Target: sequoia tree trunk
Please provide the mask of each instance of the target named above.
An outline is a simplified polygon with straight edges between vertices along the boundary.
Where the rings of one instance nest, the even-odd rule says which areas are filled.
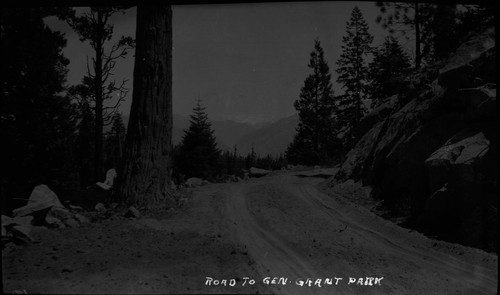
[[[172,11],[170,6],[142,7],[138,5],[137,14],[136,45],[133,90],[133,97],[125,145],[122,169],[119,173],[119,197],[128,204],[149,207],[164,204],[169,205],[173,204],[170,192],[170,187],[172,163],[172,148],[171,144],[172,126]]]

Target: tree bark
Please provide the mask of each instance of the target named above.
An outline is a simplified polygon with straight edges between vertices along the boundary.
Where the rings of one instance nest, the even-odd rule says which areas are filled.
[[[119,172],[119,195],[126,203],[150,207],[164,204],[168,206],[174,205],[170,193],[170,184],[172,164],[171,156],[172,152],[171,140],[172,130],[172,12],[170,6],[160,7],[146,7],[138,6],[137,11],[136,49],[134,74],[133,97],[123,159],[123,165]]]

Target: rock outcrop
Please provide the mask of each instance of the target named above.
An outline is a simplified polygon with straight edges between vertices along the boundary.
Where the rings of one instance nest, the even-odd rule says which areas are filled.
[[[408,218],[407,225],[452,241],[482,248],[488,251],[496,251],[497,247],[497,145],[495,63],[495,35],[493,28],[483,33],[472,37],[466,42],[435,72],[434,81],[428,85],[423,85],[407,103],[401,106],[388,99],[388,105],[366,116],[358,130],[363,133],[354,148],[349,152],[336,175],[329,180],[332,186],[349,179],[360,180],[373,187],[373,197],[384,200],[384,204],[396,215]]]

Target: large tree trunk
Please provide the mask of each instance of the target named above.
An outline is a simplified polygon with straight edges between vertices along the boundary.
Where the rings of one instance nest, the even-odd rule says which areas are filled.
[[[141,206],[172,205],[172,200],[169,193],[172,162],[171,158],[172,150],[171,143],[172,121],[172,12],[170,6],[162,7],[144,7],[138,6],[137,13],[136,47],[132,106],[127,132],[122,168],[119,172],[120,181],[119,186],[119,195],[125,202]]]

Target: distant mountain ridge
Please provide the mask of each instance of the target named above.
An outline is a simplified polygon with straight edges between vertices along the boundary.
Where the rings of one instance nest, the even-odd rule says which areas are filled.
[[[244,156],[250,153],[253,144],[254,150],[258,155],[263,156],[269,155],[276,156],[285,152],[287,146],[293,139],[299,119],[297,114],[269,123],[264,123],[254,124],[237,122],[230,120],[210,120],[220,149],[223,150],[233,151],[235,144],[239,154]],[[173,114],[172,142],[174,145],[180,143],[184,134],[184,130],[189,128],[190,121],[189,117],[184,115]],[[123,114],[123,120],[126,127],[128,123],[129,116]]]
[[[287,147],[293,140],[299,120],[298,114],[293,115],[280,119],[272,123],[269,123],[254,131],[242,136],[236,143],[239,152],[242,156],[248,154],[253,146],[254,150],[258,155],[263,156],[269,155],[278,156],[286,151]]]

